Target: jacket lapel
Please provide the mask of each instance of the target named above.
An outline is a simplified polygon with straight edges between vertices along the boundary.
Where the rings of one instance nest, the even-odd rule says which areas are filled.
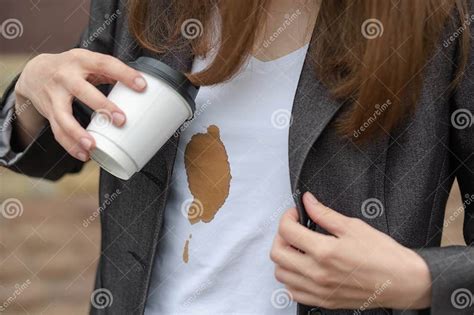
[[[315,37],[314,33],[305,60],[295,96],[292,112],[292,122],[289,133],[289,147],[288,151],[291,186],[299,214],[301,224],[306,225],[308,217],[302,207],[300,185],[299,181],[304,163],[312,146],[317,140],[327,125],[342,106],[342,102],[338,102],[331,98],[328,89],[317,80],[314,65],[315,62],[310,53],[311,49],[315,42]]]
[[[155,180],[164,179],[166,180],[161,184],[164,189],[163,194],[163,203],[161,204],[160,211],[156,212],[157,217],[153,218],[156,223],[151,225],[152,231],[140,231],[140,233],[153,236],[151,253],[148,257],[149,267],[147,271],[147,278],[145,291],[143,295],[143,300],[140,306],[141,310],[140,313],[143,313],[143,309],[146,303],[147,293],[149,290],[152,268],[152,261],[156,254],[158,242],[159,242],[164,210],[169,193],[169,189],[180,137],[179,136],[172,136],[149,163],[142,171],[142,174],[146,176],[149,180],[154,181],[156,185],[160,183]],[[192,66],[193,58],[190,50],[183,50],[179,51],[168,51],[167,53],[158,55],[145,52],[142,55],[148,55],[158,59],[176,70],[183,72],[190,71]],[[158,166],[162,162],[167,173],[165,176],[155,169],[154,166]],[[149,248],[142,248],[142,252],[145,256]]]
[[[133,286],[136,294],[131,294],[125,290],[118,290],[113,294],[122,300],[123,307],[129,309],[131,313],[143,314],[150,285],[153,263],[156,252],[163,220],[163,216],[179,141],[179,137],[172,136],[145,166],[140,173],[135,175],[127,182],[120,181],[107,174],[103,175],[103,191],[113,191],[118,187],[127,186],[131,189],[119,188],[128,194],[132,193],[136,196],[116,200],[108,209],[107,216],[112,218],[103,218],[103,228],[114,240],[109,243],[105,244],[103,254],[105,263],[112,262],[108,269],[115,268],[124,272],[132,270],[125,276],[119,271],[119,276],[115,276],[109,271],[101,276],[103,281],[99,285],[110,288],[115,287],[121,288],[124,284],[119,285],[120,280],[126,281],[128,287]],[[179,49],[172,49],[159,54],[140,48],[127,30],[121,30],[122,27],[126,27],[126,23],[117,23],[118,35],[116,39],[120,44],[116,48],[114,55],[124,61],[130,61],[142,56],[147,56],[158,59],[174,69],[183,72],[191,71],[193,60],[192,52],[189,46]],[[113,226],[125,227],[126,233],[119,228]],[[116,309],[120,309],[119,302]]]

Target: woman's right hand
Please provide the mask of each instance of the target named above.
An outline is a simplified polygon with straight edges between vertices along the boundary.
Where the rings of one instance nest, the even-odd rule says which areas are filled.
[[[71,155],[80,160],[85,161],[89,160],[89,152],[95,145],[93,137],[77,122],[72,113],[72,102],[75,97],[95,111],[105,112],[115,125],[120,127],[124,124],[126,119],[124,113],[94,86],[102,84],[112,84],[118,81],[138,92],[143,91],[146,87],[146,82],[139,72],[111,56],[93,52],[83,49],[75,49],[59,54],[43,54],[39,55],[28,62],[16,84],[15,89],[17,116],[16,124],[20,126],[17,132],[20,139],[31,138],[31,136],[44,119],[48,120],[57,142]]]

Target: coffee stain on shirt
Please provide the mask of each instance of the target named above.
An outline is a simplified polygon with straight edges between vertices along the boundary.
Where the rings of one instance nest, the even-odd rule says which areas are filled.
[[[210,125],[207,129],[207,133],[200,133],[193,135],[186,147],[185,152],[185,166],[189,188],[194,198],[188,210],[188,219],[192,225],[201,221],[207,223],[211,222],[224,203],[229,193],[231,177],[231,172],[226,149],[220,137],[220,129],[215,125]]]
[[[187,264],[189,260],[189,244],[191,237],[192,239],[192,234],[190,234],[189,237],[190,238],[186,240],[185,243],[183,251],[183,261]]]

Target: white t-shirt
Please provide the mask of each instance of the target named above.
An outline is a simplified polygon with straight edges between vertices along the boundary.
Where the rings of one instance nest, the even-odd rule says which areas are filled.
[[[294,206],[289,179],[288,154],[288,135],[293,101],[308,45],[274,61],[263,62],[251,57],[238,75],[228,82],[209,87],[204,87],[199,91],[196,103],[197,107],[194,120],[180,128],[181,137],[173,173],[170,193],[164,215],[164,224],[155,261],[151,285],[146,307],[146,314],[160,315],[183,314],[189,315],[230,314],[296,314],[296,302],[290,301],[284,286],[274,278],[274,265],[268,256],[281,216],[287,208]],[[195,59],[193,71],[203,69],[209,60]]]

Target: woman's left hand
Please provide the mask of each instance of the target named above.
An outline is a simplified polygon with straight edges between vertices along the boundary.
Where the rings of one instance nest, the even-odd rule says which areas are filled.
[[[315,232],[298,223],[298,215],[295,208],[289,209],[283,216],[280,222],[278,233],[275,238],[270,257],[276,263],[275,278],[286,286],[292,299],[300,303],[331,309],[365,309],[381,307],[400,309],[417,309],[429,307],[431,303],[431,280],[428,267],[422,258],[412,250],[403,246],[387,235],[377,230],[359,219],[347,217],[321,204],[308,192],[302,197],[306,211],[313,221],[333,235],[327,235]]]

